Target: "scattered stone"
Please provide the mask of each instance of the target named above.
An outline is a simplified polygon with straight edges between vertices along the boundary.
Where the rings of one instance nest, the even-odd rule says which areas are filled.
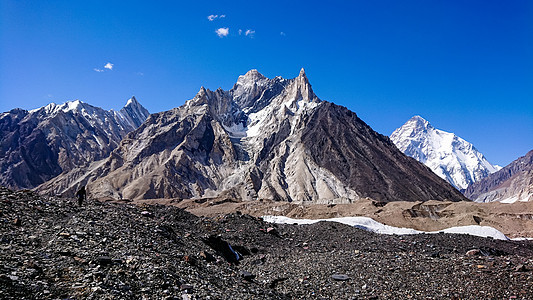
[[[252,281],[256,276],[251,273],[246,271],[242,271],[241,273],[241,277],[248,281]]]
[[[235,251],[229,243],[223,240],[222,240],[220,236],[216,236],[212,235],[202,241],[216,251],[220,253],[228,262],[236,263],[240,260],[242,259],[242,255]]]
[[[197,263],[196,257],[195,259],[194,257],[189,255],[185,255],[184,257],[183,255],[183,260],[191,265],[196,265]]]
[[[13,222],[14,225],[17,226],[21,226],[22,224],[21,219],[19,218],[15,218]]]
[[[208,262],[212,262],[216,261],[216,259],[213,255],[206,251],[202,251],[199,253],[199,257],[203,258],[204,260]]]
[[[279,233],[276,228],[272,227],[268,227],[266,230],[267,233],[277,236],[279,236]]]
[[[332,277],[331,278],[337,281],[346,281],[350,279],[351,278],[347,275],[343,274],[334,274],[330,276]]]
[[[147,211],[142,211],[141,214],[142,216],[149,217],[153,217],[153,214],[151,212]]]
[[[528,271],[527,267],[523,264],[520,264],[516,266],[513,270],[516,272],[526,272]]]
[[[112,260],[111,257],[107,256],[99,256],[97,259],[98,264],[102,266],[106,266],[112,264]]]
[[[479,249],[474,249],[470,250],[466,252],[466,256],[472,256],[481,255],[481,250]]]
[[[508,299],[513,295],[526,300],[533,292],[530,269],[533,262],[533,241],[503,241],[463,235],[436,234],[393,236],[370,233],[350,226],[321,222],[309,225],[269,224],[258,218],[236,214],[214,217],[198,217],[174,206],[120,204],[109,202],[89,201],[81,210],[68,198],[42,197],[29,192],[11,192],[0,187],[0,195],[11,202],[0,201],[0,299],[227,299],[316,299]],[[14,231],[12,215],[25,221]],[[270,227],[284,234],[279,237],[266,231]],[[153,217],[142,216],[141,211],[149,211]],[[465,255],[468,251],[477,249],[474,255]],[[439,260],[432,259],[435,253],[439,254]]]

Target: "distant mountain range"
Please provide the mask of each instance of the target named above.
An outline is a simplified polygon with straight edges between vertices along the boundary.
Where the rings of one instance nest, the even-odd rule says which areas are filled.
[[[90,196],[132,199],[169,198],[194,198],[198,199],[215,198],[245,200],[266,199],[304,203],[346,203],[366,197],[381,201],[467,200],[462,194],[422,164],[400,152],[388,137],[378,134],[348,109],[319,99],[314,93],[303,68],[298,77],[291,79],[276,77],[269,80],[254,69],[239,77],[233,89],[212,91],[202,87],[196,96],[180,107],[150,115],[144,123],[124,137],[116,149],[99,161],[82,164],[37,187],[40,192],[72,194],[80,185],[87,184]],[[99,150],[97,142],[91,146]]]
[[[478,181],[499,170],[501,167],[492,164],[470,143],[452,133],[434,128],[429,122],[419,116],[414,116],[402,126],[394,131],[390,137],[397,147],[405,154],[416,159],[427,166],[442,178],[446,180],[458,189],[463,191],[471,184]]]
[[[76,100],[59,105],[52,103],[44,107],[29,111],[20,109],[16,109],[0,114],[0,185],[15,189],[26,189],[33,188],[53,178],[62,173],[104,158],[108,157],[126,135],[145,121],[149,113],[133,96],[120,111],[107,111]]]
[[[466,190],[465,195],[469,198],[477,202],[484,202],[499,201],[509,203],[520,201],[533,201],[533,149],[524,156],[519,158],[500,170],[469,186]]]

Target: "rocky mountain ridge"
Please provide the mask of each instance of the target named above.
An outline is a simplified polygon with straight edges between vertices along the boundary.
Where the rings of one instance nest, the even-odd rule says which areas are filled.
[[[303,68],[295,79],[276,77],[270,80],[254,69],[239,77],[233,89],[211,91],[202,87],[196,96],[180,107],[152,115],[137,129],[126,136],[118,147],[106,159],[63,175],[39,187],[40,192],[53,193],[71,193],[81,184],[86,184],[94,197],[106,197],[130,199],[227,197],[244,200],[265,199],[320,203],[346,203],[364,197],[370,197],[380,201],[446,199],[454,201],[465,199],[462,195],[421,164],[399,152],[388,138],[375,132],[352,112],[345,108],[319,99],[314,93]]]
[[[148,117],[149,113],[133,96],[120,111],[107,111],[78,100],[70,101],[60,105],[52,103],[41,108],[28,111],[20,109],[16,109],[0,114],[0,185],[17,189],[32,188],[47,181],[63,172],[85,165],[108,156],[115,149],[126,134],[136,128]]]
[[[465,194],[467,197],[477,202],[486,202],[499,201],[509,203],[520,201],[533,201],[533,149],[525,155],[519,158],[497,172],[491,174],[482,180],[471,185],[466,189]]]
[[[460,190],[464,190],[471,184],[482,179],[491,174],[501,169],[501,167],[493,165],[470,143],[452,133],[435,128],[426,120],[419,116],[414,116],[403,125],[392,133],[390,137],[397,147],[405,154],[416,159],[427,166],[442,178],[446,180],[455,187]]]

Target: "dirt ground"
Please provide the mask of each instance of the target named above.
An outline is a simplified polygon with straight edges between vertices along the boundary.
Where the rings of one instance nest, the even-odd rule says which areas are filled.
[[[375,201],[371,199],[362,199],[349,204],[332,204],[328,205],[316,204],[301,204],[264,200],[242,202],[232,199],[210,198],[212,199],[162,199],[138,200],[133,203],[162,204],[176,206],[184,209],[198,216],[213,216],[222,215],[238,211],[257,217],[267,215],[282,215],[294,218],[318,219],[325,218],[357,216],[364,216],[369,217],[379,222],[392,226],[410,228],[426,231],[435,231],[456,226],[477,225],[494,227],[502,232],[510,238],[524,237],[533,238],[533,202],[518,202],[510,204],[495,202],[488,203],[431,201],[421,202],[410,202],[404,201],[384,203]]]

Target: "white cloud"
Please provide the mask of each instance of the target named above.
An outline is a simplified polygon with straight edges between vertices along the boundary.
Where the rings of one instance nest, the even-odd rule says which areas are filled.
[[[93,70],[97,72],[104,72],[104,70],[102,69],[94,68]]]
[[[239,29],[238,32],[239,35],[243,34],[242,33],[242,29]]]
[[[281,37],[282,36],[286,36],[285,32],[280,32]]]
[[[142,76],[144,76],[144,73],[142,72],[136,72],[135,75]]]
[[[227,16],[225,15],[210,15],[206,18],[210,21],[213,21],[218,18],[224,18]]]
[[[113,64],[109,62],[103,67],[106,69],[112,70],[114,65],[115,64]]]
[[[220,38],[225,37],[229,34],[229,28],[219,28],[215,31]]]
[[[245,36],[248,36],[253,37],[254,33],[255,35],[255,30],[252,30],[248,29],[247,31],[246,29]]]

